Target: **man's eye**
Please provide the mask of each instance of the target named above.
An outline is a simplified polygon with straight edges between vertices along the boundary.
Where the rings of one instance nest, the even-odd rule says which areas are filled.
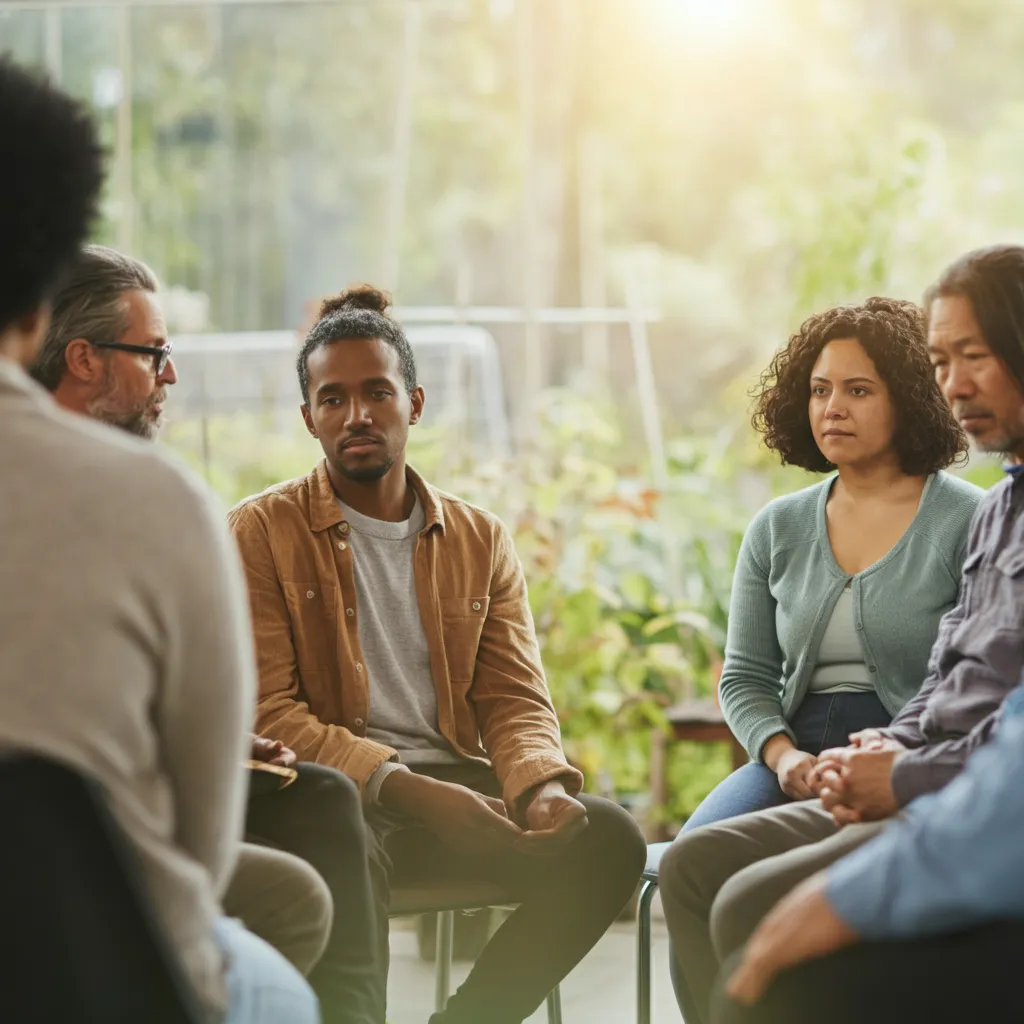
[[[391,396],[391,392],[386,390],[378,390],[373,393],[373,397],[378,400],[383,400]]]

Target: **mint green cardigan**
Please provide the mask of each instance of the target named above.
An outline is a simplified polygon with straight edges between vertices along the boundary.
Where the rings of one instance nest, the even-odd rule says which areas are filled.
[[[842,591],[850,579],[857,627],[864,657],[880,700],[893,715],[915,694],[928,673],[929,657],[941,617],[957,602],[964,554],[973,515],[984,491],[943,471],[928,478],[915,519],[898,543],[879,561],[851,578],[836,562],[828,539],[825,505],[836,475],[803,490],[771,501],[753,520],[744,536],[733,581],[724,665],[718,694],[727,723],[753,759],[760,760],[764,744],[774,734],[785,733],[796,742],[788,723],[805,696],[823,634]]]

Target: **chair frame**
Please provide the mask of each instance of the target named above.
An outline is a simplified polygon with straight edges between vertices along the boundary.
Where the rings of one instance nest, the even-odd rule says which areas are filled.
[[[435,956],[435,1012],[443,1011],[447,1005],[451,987],[451,970],[453,958],[455,909],[437,911],[437,936]],[[560,986],[556,986],[546,997],[546,1004],[548,1024],[562,1024]]]
[[[658,882],[656,878],[643,878],[639,897],[637,923],[637,970],[636,1015],[637,1024],[650,1024],[651,1016],[651,995],[652,983],[651,962],[652,932],[651,913],[652,903],[658,889]]]

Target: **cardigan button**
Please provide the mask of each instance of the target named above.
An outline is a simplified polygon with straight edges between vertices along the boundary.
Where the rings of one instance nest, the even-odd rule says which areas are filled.
[[[877,671],[876,666],[872,665],[871,664],[868,668],[870,673],[874,673]]]

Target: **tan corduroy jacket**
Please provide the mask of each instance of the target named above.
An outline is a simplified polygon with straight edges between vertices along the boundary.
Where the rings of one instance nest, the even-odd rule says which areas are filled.
[[[380,764],[397,757],[394,750],[365,737],[370,697],[358,636],[358,615],[349,532],[322,461],[307,477],[282,483],[240,503],[229,513],[229,523],[241,552],[249,587],[259,667],[258,733],[283,741],[302,759],[337,767],[363,787]],[[560,777],[572,794],[580,789],[583,777],[564,760],[558,724],[543,675],[523,572],[508,531],[496,517],[429,486],[411,469],[407,476],[424,506],[427,522],[416,544],[414,569],[419,609],[429,648],[437,700],[440,731],[462,757],[490,760],[502,785],[506,802],[513,808],[528,789],[544,781]]]

